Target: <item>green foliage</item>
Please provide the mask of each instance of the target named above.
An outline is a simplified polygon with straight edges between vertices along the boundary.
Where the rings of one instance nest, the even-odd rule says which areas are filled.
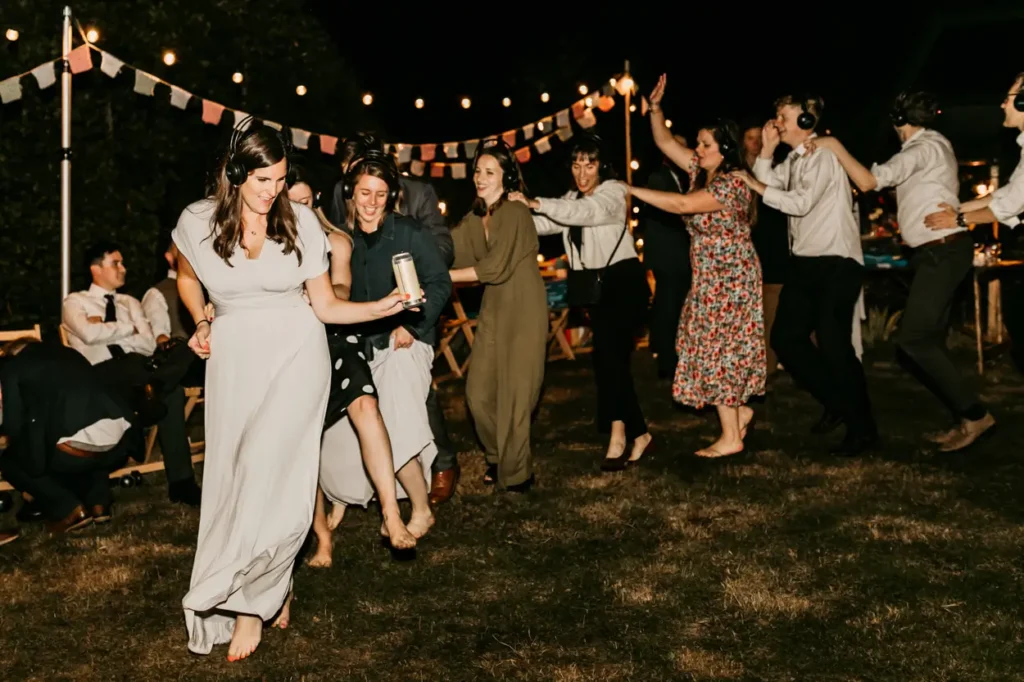
[[[169,87],[158,84],[153,98],[134,93],[134,70],[125,68],[115,80],[100,72],[100,54],[93,52],[93,70],[73,77],[72,156],[72,290],[84,287],[88,275],[81,261],[85,247],[99,237],[120,241],[129,271],[127,293],[138,295],[165,274],[161,254],[183,207],[204,195],[206,176],[225,146],[234,117],[226,111],[219,127],[201,122],[201,96],[259,116],[310,130],[342,135],[370,126],[359,100],[356,82],[321,24],[306,9],[302,0],[265,0],[259,4],[237,0],[178,0],[172,3],[80,1],[71,7],[83,27],[95,26],[101,33],[97,46],[140,68],[195,94],[185,112],[169,105]],[[31,75],[22,80],[23,100],[0,106],[0,328],[16,328],[40,322],[52,333],[60,315],[60,79],[42,92]],[[0,31],[13,26],[22,34],[15,44],[0,38],[0,80],[59,56],[61,4],[52,0],[4,0],[0,5]],[[309,164],[329,168],[334,162],[315,149],[307,153]],[[174,50],[178,62],[169,68],[160,59],[165,50]],[[304,98],[295,95],[295,85],[302,83],[310,90]],[[246,77],[240,86],[230,76],[238,70]],[[76,30],[74,46],[84,42]]]
[[[867,311],[867,319],[862,325],[862,340],[865,347],[870,347],[887,342],[891,339],[896,330],[903,311],[901,310],[891,314],[888,307],[881,309],[873,307]]]

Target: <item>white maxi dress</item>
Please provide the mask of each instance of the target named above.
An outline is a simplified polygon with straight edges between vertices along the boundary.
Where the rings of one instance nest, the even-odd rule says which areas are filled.
[[[230,642],[236,613],[255,615],[267,621],[280,610],[289,590],[296,557],[309,530],[313,517],[323,423],[329,391],[330,361],[325,328],[302,295],[304,282],[329,270],[327,241],[313,212],[305,206],[291,203],[298,220],[298,244],[303,258],[300,266],[295,251],[285,256],[282,245],[266,240],[258,259],[249,260],[239,246],[227,265],[213,250],[212,200],[204,200],[186,207],[171,237],[189,260],[215,307],[206,372],[205,400],[206,448],[198,539],[189,591],[183,599],[189,651],[207,655],[214,645]]]

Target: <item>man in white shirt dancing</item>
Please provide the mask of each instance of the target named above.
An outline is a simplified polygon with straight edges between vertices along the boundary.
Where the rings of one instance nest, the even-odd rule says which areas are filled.
[[[889,116],[902,144],[902,150],[883,164],[874,164],[870,170],[860,164],[835,138],[817,138],[812,145],[833,151],[857,187],[864,192],[896,186],[899,225],[903,241],[915,250],[912,260],[915,274],[901,322],[897,344],[924,376],[926,383],[952,410],[958,422],[955,428],[926,436],[944,452],[962,451],[995,426],[994,418],[980,401],[977,391],[966,383],[948,353],[946,346],[950,311],[955,293],[971,269],[974,254],[973,241],[966,227],[957,225],[933,230],[925,226],[925,216],[939,204],[958,206],[959,185],[957,161],[950,141],[931,127],[938,113],[938,100],[930,92],[901,93],[894,103]]]
[[[765,204],[788,215],[792,260],[780,298],[770,342],[785,369],[824,406],[824,414],[811,431],[824,434],[845,422],[847,435],[832,452],[843,455],[857,455],[878,445],[877,429],[871,411],[864,370],[852,343],[854,311],[860,296],[864,271],[859,229],[853,217],[851,187],[837,157],[827,149],[811,154],[803,144],[813,137],[825,104],[819,97],[783,97],[775,102],[777,116],[762,129],[762,150],[754,165],[755,180],[745,173],[740,174],[751,188],[763,196]],[[794,149],[774,170],[771,160],[780,140]],[[813,332],[817,345],[810,339]]]

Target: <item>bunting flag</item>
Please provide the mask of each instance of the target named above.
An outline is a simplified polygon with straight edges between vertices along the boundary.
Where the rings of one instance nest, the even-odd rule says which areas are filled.
[[[444,177],[447,166],[453,179],[464,179],[467,175],[469,163],[476,155],[481,139],[495,140],[500,138],[512,149],[520,163],[527,163],[535,153],[544,154],[551,150],[551,138],[556,135],[563,143],[573,136],[572,120],[582,129],[593,127],[597,123],[591,98],[583,98],[568,107],[523,126],[485,137],[439,143],[386,143],[385,147],[396,153],[401,166],[409,165],[409,170],[413,175],[422,176],[429,171],[429,176],[435,178]],[[100,72],[114,79],[126,68],[134,72],[134,90],[137,94],[153,97],[157,83],[168,86],[170,93],[170,104],[177,109],[186,110],[192,98],[197,96],[201,103],[201,120],[207,124],[220,125],[225,110],[231,110],[236,127],[249,114],[202,97],[134,66],[88,42],[72,50],[67,56],[72,74],[80,74],[93,69],[91,50],[100,53]],[[21,99],[23,94],[22,79],[30,75],[35,78],[41,91],[56,83],[55,59],[24,73],[0,81],[0,103],[7,104]],[[339,138],[325,133],[317,133],[263,119],[263,124],[290,135],[294,148],[309,149],[311,136],[319,138],[313,146],[326,155],[336,155]],[[519,131],[526,145],[515,148]],[[436,161],[439,146],[443,151],[444,161]],[[647,112],[648,102],[642,97],[643,114]],[[419,147],[418,159],[413,158],[413,149]],[[601,92],[612,93],[610,86],[606,86]],[[462,149],[461,161],[459,153],[460,145]]]

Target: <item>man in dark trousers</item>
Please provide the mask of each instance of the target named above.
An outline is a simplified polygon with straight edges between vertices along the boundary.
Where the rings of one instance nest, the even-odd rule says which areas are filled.
[[[447,268],[451,268],[454,262],[454,243],[445,219],[440,212],[438,197],[432,185],[424,181],[399,174],[400,194],[394,211],[417,221],[433,236]],[[455,451],[448,434],[443,411],[437,399],[436,391],[431,386],[427,400],[428,417],[438,453],[434,462],[430,498],[431,503],[436,505],[447,501],[454,494],[460,473]],[[371,134],[360,133],[343,142],[341,157],[342,173],[347,173],[350,166],[356,158],[371,149],[384,153],[384,145],[379,138]],[[334,225],[347,229],[346,203],[343,192],[343,181],[339,181],[334,189],[329,218]]]
[[[651,307],[650,328],[650,349],[656,359],[658,379],[673,379],[678,362],[676,340],[682,308],[691,286],[692,275],[689,257],[690,238],[681,216],[667,213],[653,207],[644,207],[644,265],[655,277],[655,296]],[[686,172],[676,167],[664,156],[660,167],[651,173],[647,184],[649,188],[662,191],[683,193],[688,189],[689,181]],[[686,138],[675,134],[674,138],[686,147]]]
[[[107,475],[125,460],[130,450],[143,448],[141,429],[133,425],[136,417],[131,407],[117,391],[109,389],[96,368],[77,352],[69,348],[22,339],[8,344],[0,351],[0,421],[9,443],[0,456],[0,473],[17,491],[30,494],[48,519],[48,530],[57,534],[110,520],[112,501]]]

